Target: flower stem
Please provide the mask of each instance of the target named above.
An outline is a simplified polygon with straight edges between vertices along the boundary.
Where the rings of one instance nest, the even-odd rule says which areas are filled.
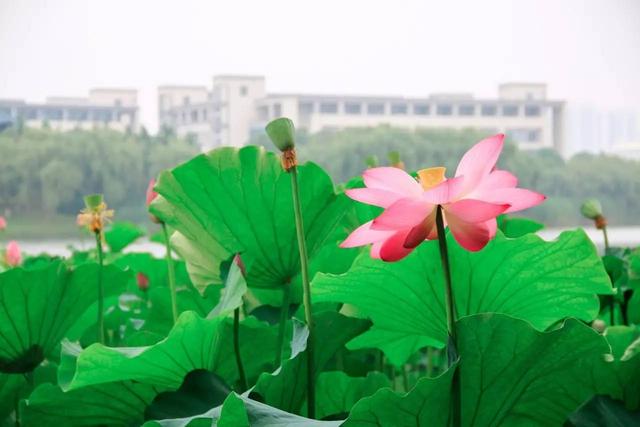
[[[303,302],[305,314],[305,318],[309,332],[306,349],[307,357],[307,405],[309,418],[315,418],[315,366],[314,362],[315,342],[315,326],[312,313],[311,293],[308,269],[308,261],[305,238],[297,175],[297,167],[293,166],[289,170],[291,178],[294,212],[296,228],[300,259],[302,283],[303,287]]]
[[[239,330],[240,322],[240,306],[234,310],[233,337],[233,341],[235,357],[237,366],[241,390],[242,392],[248,389],[246,377],[242,361],[240,350]]]
[[[442,207],[438,204],[436,214],[436,223],[439,245],[440,254],[445,281],[445,305],[448,335],[447,352],[448,367],[450,367],[460,359],[457,350],[456,315],[449,260],[443,216]],[[456,366],[453,376],[451,392],[450,419],[450,425],[454,427],[461,427],[461,388],[459,370]]]
[[[606,225],[602,227],[603,237],[604,235],[604,241],[605,255],[608,254],[610,246],[609,247],[609,242],[607,229]]]
[[[279,325],[276,349],[275,361],[274,364],[276,369],[281,365],[286,325],[286,321],[289,317],[290,295],[290,283],[285,283],[282,288],[282,303],[280,313]]]
[[[105,344],[104,315],[104,297],[103,274],[103,252],[101,231],[97,230],[95,233],[97,254],[98,258],[98,275],[97,279],[98,291],[97,337],[98,343]]]
[[[178,316],[177,301],[176,289],[175,276],[175,272],[170,243],[169,239],[169,235],[167,227],[165,223],[161,222],[165,243],[165,247],[166,249],[165,254],[168,272],[168,279],[170,291],[172,312],[173,322],[175,324],[177,320]]]

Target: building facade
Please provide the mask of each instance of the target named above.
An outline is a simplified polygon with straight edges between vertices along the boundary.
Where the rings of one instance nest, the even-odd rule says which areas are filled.
[[[420,128],[448,128],[453,129],[474,128],[484,130],[488,133],[504,132],[523,149],[553,148],[564,154],[564,102],[547,99],[546,85],[533,83],[513,83],[500,85],[496,99],[478,99],[469,94],[435,94],[422,98],[411,98],[387,96],[326,95],[267,93],[264,76],[214,76],[212,88],[184,86],[164,86],[159,88],[159,125],[171,127],[180,135],[192,134],[204,150],[223,145],[243,146],[255,132],[263,132],[264,126],[272,119],[283,116],[291,118],[298,128],[313,133],[323,130],[335,130],[352,127],[372,127],[383,125],[413,129]]]
[[[14,100],[0,99],[0,123],[11,125],[21,121],[25,126],[37,128],[48,126],[53,129],[60,130],[107,128],[122,131],[136,131],[139,123],[139,115],[137,101],[137,90],[129,89],[97,88],[90,91],[87,98],[55,97],[48,97],[44,103],[30,103],[23,100]]]

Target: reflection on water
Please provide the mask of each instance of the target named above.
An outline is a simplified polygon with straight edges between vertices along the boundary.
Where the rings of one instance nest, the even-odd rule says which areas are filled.
[[[81,241],[76,239],[64,240],[24,241],[19,241],[24,253],[32,255],[43,253],[62,256],[68,256],[73,248],[80,250],[92,249],[92,240]],[[634,226],[632,227],[615,227],[609,228],[609,238],[611,246],[626,246],[635,247],[640,246],[640,226]],[[158,243],[141,240],[127,248],[124,252],[149,252],[158,257],[164,256],[164,247]],[[595,244],[602,249],[604,245],[604,239],[601,231],[594,228],[585,228],[585,230]],[[561,232],[571,228],[551,228],[540,231],[538,234],[546,240],[551,240],[557,237]]]

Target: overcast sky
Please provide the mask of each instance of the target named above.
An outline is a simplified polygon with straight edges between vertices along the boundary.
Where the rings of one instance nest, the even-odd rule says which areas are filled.
[[[169,83],[210,85],[213,74],[249,73],[266,75],[269,92],[301,92],[418,95],[447,91],[466,91],[481,96],[495,96],[497,83],[509,81],[548,82],[550,96],[573,104],[640,109],[640,0],[403,1],[291,0],[248,1],[72,0],[0,0],[0,98],[23,98],[38,102],[51,95],[84,96],[92,86],[138,87],[144,125],[156,129],[156,86]]]

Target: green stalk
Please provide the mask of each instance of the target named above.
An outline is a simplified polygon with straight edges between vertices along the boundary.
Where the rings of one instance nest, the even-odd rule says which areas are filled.
[[[174,325],[176,322],[178,317],[177,298],[176,292],[175,273],[172,255],[171,248],[169,240],[169,235],[167,227],[165,223],[161,222],[165,243],[166,252],[165,254],[168,272],[168,278],[170,291],[172,311],[173,321]]]
[[[303,302],[306,322],[309,332],[306,349],[307,357],[307,396],[308,418],[315,418],[315,366],[314,362],[315,342],[315,326],[312,313],[311,293],[308,269],[308,261],[304,231],[302,212],[299,194],[297,175],[297,167],[293,166],[289,171],[291,177],[292,191],[297,238],[299,250],[303,291]]]
[[[103,253],[101,231],[96,231],[95,233],[98,262],[98,275],[97,279],[98,289],[98,298],[97,337],[98,343],[105,344],[104,315],[104,296],[103,273]]]
[[[240,350],[239,330],[240,322],[240,306],[234,310],[233,337],[233,341],[235,357],[237,366],[241,390],[240,392],[246,391],[248,387],[245,373],[242,361]]]
[[[290,283],[285,283],[282,288],[282,303],[280,313],[279,325],[277,341],[275,360],[274,364],[276,369],[281,365],[285,334],[286,326],[286,321],[289,315],[290,295]]]
[[[608,254],[610,246],[609,245],[609,240],[608,238],[607,225],[603,226],[602,230],[604,238],[605,255]]]
[[[440,254],[445,281],[445,304],[448,335],[447,353],[448,367],[451,367],[459,358],[457,350],[457,336],[455,323],[456,319],[456,315],[454,297],[452,286],[449,260],[443,216],[442,207],[438,204],[436,214],[436,224],[438,236]],[[461,427],[461,388],[458,368],[457,366],[453,375],[452,390],[452,401],[450,417],[450,425],[454,427]]]

